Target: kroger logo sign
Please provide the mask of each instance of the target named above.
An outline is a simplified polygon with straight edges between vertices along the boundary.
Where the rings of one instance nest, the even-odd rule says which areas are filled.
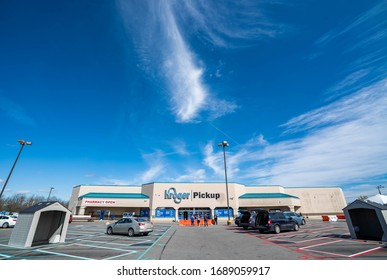
[[[173,199],[175,203],[179,204],[184,199],[189,199],[190,193],[186,192],[181,193],[178,193],[174,187],[172,187],[167,190],[165,190],[165,193],[164,198],[167,199]]]

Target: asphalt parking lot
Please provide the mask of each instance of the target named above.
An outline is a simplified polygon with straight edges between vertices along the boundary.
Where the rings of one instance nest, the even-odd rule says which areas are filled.
[[[332,222],[310,221],[305,225],[300,227],[298,232],[293,231],[276,234],[265,233],[261,234],[254,230],[244,230],[240,228],[235,229],[236,232],[249,235],[274,246],[279,246],[301,255],[296,259],[348,259],[387,260],[387,242],[382,242],[376,241],[351,239],[346,222]]]
[[[141,260],[221,260],[225,259],[236,260],[253,260],[257,259],[274,260],[324,260],[349,259],[387,260],[387,242],[356,240],[351,239],[345,222],[332,222],[310,221],[298,231],[282,232],[278,234],[266,233],[262,234],[255,230],[244,230],[233,225],[229,226],[223,224],[207,227],[182,227],[175,223],[165,223],[155,224],[154,232],[146,236],[129,237],[124,235],[109,235],[105,233],[106,221],[98,221],[94,222],[74,222],[70,224],[65,243],[50,244],[23,249],[8,246],[8,241],[13,229],[0,229],[0,260]]]

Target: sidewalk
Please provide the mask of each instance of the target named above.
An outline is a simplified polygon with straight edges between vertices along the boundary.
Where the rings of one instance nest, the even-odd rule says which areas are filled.
[[[245,234],[239,233],[234,226],[228,226],[224,224],[215,225],[210,227],[198,227],[180,226],[177,224],[172,225],[170,229],[143,255],[141,259],[170,260],[264,260],[284,260],[288,259],[292,260],[296,260],[303,255],[279,246],[274,246],[272,244]]]

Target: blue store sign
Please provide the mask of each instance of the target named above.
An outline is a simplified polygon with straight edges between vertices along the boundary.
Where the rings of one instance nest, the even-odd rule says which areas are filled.
[[[164,198],[167,199],[173,199],[176,204],[180,204],[183,199],[189,199],[190,193],[188,192],[182,192],[178,193],[174,187],[172,187],[167,190],[165,190]]]

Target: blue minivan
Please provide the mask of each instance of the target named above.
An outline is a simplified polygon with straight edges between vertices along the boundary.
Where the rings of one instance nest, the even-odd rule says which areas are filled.
[[[261,210],[256,213],[255,222],[255,228],[259,230],[260,233],[269,232],[273,232],[277,234],[283,231],[292,231],[290,230],[299,231],[299,226],[298,222],[291,217],[286,217],[284,212],[280,211],[274,212],[269,212],[265,210]]]

